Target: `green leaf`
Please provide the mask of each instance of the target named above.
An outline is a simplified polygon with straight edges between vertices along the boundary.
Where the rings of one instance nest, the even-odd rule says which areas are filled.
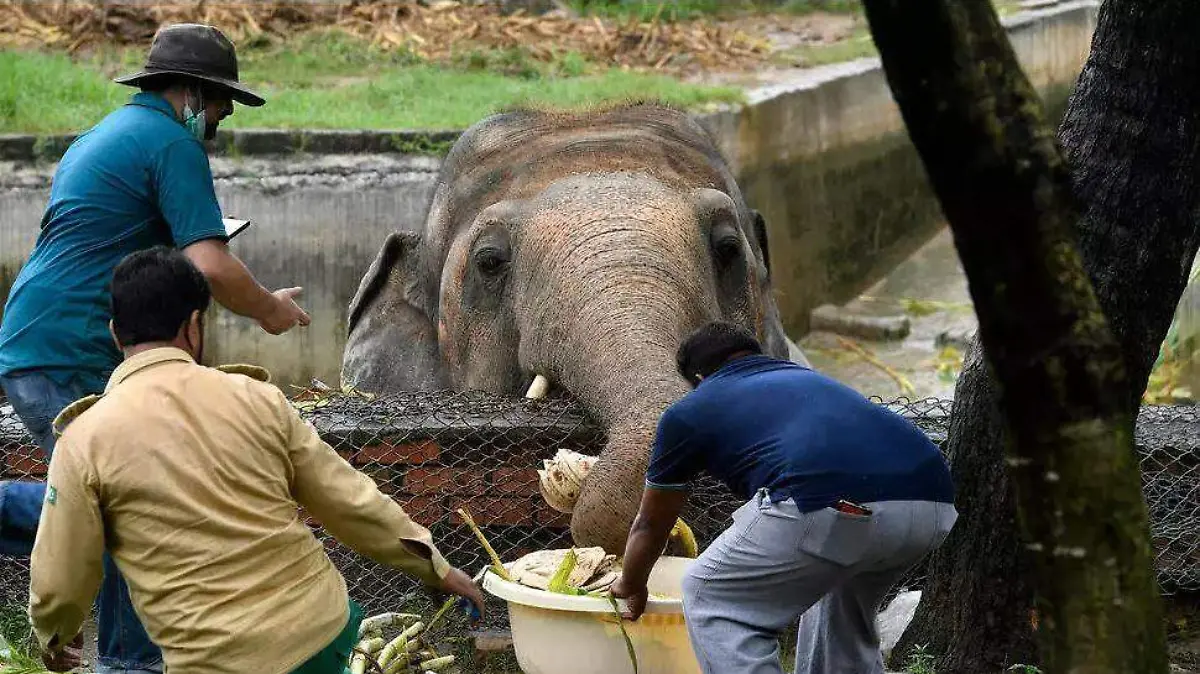
[[[630,637],[626,629],[615,597],[610,592],[607,597],[626,645],[628,654],[632,664],[634,674],[638,674],[638,664],[635,650]]]
[[[547,587],[547,591],[554,593],[565,594],[575,594],[569,590],[573,589],[568,582],[569,577],[574,570],[577,564],[577,556],[573,546],[565,556],[548,583]]]

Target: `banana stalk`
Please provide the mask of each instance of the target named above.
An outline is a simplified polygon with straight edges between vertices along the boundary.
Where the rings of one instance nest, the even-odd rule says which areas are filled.
[[[678,541],[682,547],[684,556],[695,559],[698,555],[698,547],[696,539],[692,530],[681,518],[677,518],[676,522],[670,533],[670,537]]]
[[[638,674],[639,668],[635,648],[631,639],[626,629],[616,598],[609,592],[607,599],[611,607],[615,621],[621,633],[627,649],[627,653],[630,659],[634,674]]]

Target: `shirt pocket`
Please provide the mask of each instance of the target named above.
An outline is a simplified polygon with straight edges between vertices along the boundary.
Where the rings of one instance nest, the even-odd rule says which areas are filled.
[[[857,515],[846,513],[828,507],[808,514],[810,524],[799,545],[801,551],[814,557],[845,567],[851,566],[862,561],[872,542],[875,525],[872,515]]]

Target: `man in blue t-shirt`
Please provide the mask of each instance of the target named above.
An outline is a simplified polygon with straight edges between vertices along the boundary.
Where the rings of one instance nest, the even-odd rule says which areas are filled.
[[[683,583],[683,603],[692,644],[702,669],[709,674],[782,673],[777,634],[801,615],[795,674],[883,673],[875,618],[888,589],[946,537],[956,518],[950,472],[938,448],[913,424],[836,381],[797,364],[766,357],[752,334],[728,323],[712,323],[692,334],[678,350],[677,368],[695,389],[668,408],[660,418],[641,505],[627,541],[622,576],[612,587],[613,595],[626,599],[629,618],[636,619],[645,609],[647,579],[687,498],[688,484],[704,470],[749,501],[735,512],[732,526],[720,535],[689,568]]]
[[[48,458],[54,449],[53,420],[66,405],[89,394],[100,393],[122,356],[109,330],[109,282],[118,263],[130,253],[160,245],[176,246],[204,273],[218,302],[233,312],[256,320],[269,334],[280,334],[310,319],[294,300],[300,288],[267,291],[227,248],[227,238],[203,141],[213,139],[220,120],[233,113],[233,101],[259,107],[265,101],[240,83],[233,45],[216,28],[192,24],[165,26],[155,36],[143,71],[115,81],[142,89],[131,100],[75,140],[58,163],[36,245],[12,286],[0,326],[0,383],[11,405]],[[161,654],[142,630],[115,565],[105,558],[105,578],[97,603],[100,666],[95,671],[162,671]],[[30,554],[45,492],[44,482],[0,482],[0,554]]]

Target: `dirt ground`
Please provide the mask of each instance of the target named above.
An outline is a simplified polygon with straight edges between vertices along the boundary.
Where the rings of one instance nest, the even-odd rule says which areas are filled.
[[[759,14],[669,22],[654,16],[648,20],[599,18],[558,11],[540,16],[504,15],[491,6],[466,6],[456,2],[434,2],[424,6],[405,2],[307,3],[32,3],[0,0],[0,47],[43,47],[75,53],[114,46],[147,44],[162,23],[193,21],[217,25],[238,44],[258,45],[287,40],[307,31],[334,29],[351,33],[384,50],[405,50],[430,61],[444,61],[462,53],[480,49],[522,49],[541,60],[551,61],[568,52],[577,52],[597,64],[691,77],[743,75],[765,69],[811,65],[814,58],[802,50],[831,45],[863,36],[864,18],[850,13]]]

